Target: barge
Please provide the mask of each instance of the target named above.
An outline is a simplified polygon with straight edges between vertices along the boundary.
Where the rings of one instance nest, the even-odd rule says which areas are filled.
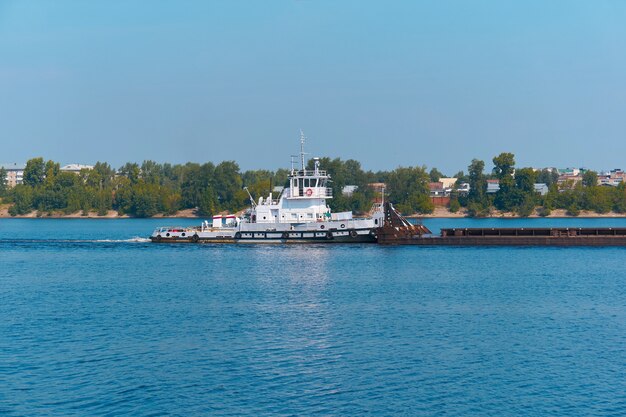
[[[441,229],[440,235],[434,235],[423,226],[418,228],[412,225],[395,210],[391,204],[387,203],[384,209],[385,217],[384,223],[377,233],[377,243],[385,245],[451,246],[622,246],[626,246],[626,228],[577,228],[573,227],[543,228],[447,228]]]

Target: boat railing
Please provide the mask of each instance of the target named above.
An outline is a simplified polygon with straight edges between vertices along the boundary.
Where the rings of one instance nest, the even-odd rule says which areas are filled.
[[[301,176],[320,177],[326,177],[327,175],[327,171],[323,170],[295,170],[290,174],[293,176]]]
[[[374,203],[372,206],[372,207],[369,212],[369,217],[373,217],[376,213],[381,212],[383,209],[383,204],[381,203]]]

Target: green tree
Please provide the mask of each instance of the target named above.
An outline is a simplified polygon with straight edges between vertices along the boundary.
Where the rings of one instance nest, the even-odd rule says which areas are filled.
[[[444,173],[443,175],[438,169],[433,167],[430,171],[429,173],[430,181],[433,182],[437,182],[441,179],[440,178],[444,177]]]
[[[588,171],[585,171],[582,178],[582,182],[583,186],[588,187],[594,187],[598,185],[598,174],[594,171],[590,170],[586,170]]]
[[[9,212],[12,216],[26,214],[32,211],[33,193],[32,187],[22,184],[18,184],[11,190],[10,195],[11,200],[14,204],[9,208]]]
[[[434,207],[429,197],[428,183],[431,181],[425,167],[400,167],[389,173],[387,180],[388,191],[390,200],[395,203],[400,211],[408,214],[412,214],[416,212],[423,213],[428,213],[433,211]]]
[[[181,177],[184,179],[181,185],[181,206],[187,208],[198,208],[203,215],[212,214],[219,211],[217,196],[215,192],[215,183],[214,178],[215,166],[211,163],[206,163],[202,165],[191,163],[187,163],[184,167]]]
[[[113,209],[117,210],[119,214],[123,215],[126,214],[132,214],[133,208],[133,192],[132,185],[129,179],[125,176],[121,176],[115,179],[115,190],[113,194],[113,203],[112,205]]]
[[[60,173],[60,164],[55,162],[49,159],[45,164],[45,176],[44,183],[48,188],[54,184],[56,176]]]
[[[43,183],[45,178],[46,168],[43,158],[39,157],[28,160],[26,166],[24,170],[23,179],[23,184],[32,187],[37,186]]]
[[[142,180],[133,187],[132,200],[132,207],[131,214],[137,217],[150,217],[159,212],[161,208],[159,202],[159,192],[158,185],[154,184],[147,184]]]
[[[7,183],[7,172],[4,168],[0,167],[0,197],[1,197],[5,196],[8,188]]]
[[[245,203],[237,198],[242,187],[243,182],[239,171],[239,167],[237,163],[233,161],[224,161],[217,165],[214,172],[215,189],[219,200],[219,205],[221,210],[236,211],[242,208]]]
[[[198,213],[202,215],[212,215],[218,211],[218,206],[217,195],[210,185],[203,190],[199,193],[197,203]]]
[[[141,171],[139,165],[135,163],[128,162],[119,169],[119,175],[128,178],[132,184],[137,183],[140,177]]]
[[[542,169],[539,173],[536,180],[539,183],[544,183],[549,187],[558,182],[559,175],[556,169]]]
[[[494,200],[494,206],[500,210],[510,211],[521,204],[523,197],[515,188],[515,181],[513,177],[515,161],[513,153],[501,153],[501,154],[493,158],[494,167],[493,172],[496,177],[499,181],[499,188]]]
[[[514,177],[516,187],[524,193],[530,194],[535,193],[534,185],[537,181],[537,173],[531,168],[520,168],[515,173],[515,179]]]
[[[115,178],[115,172],[108,163],[97,162],[92,169],[84,169],[80,171],[80,176],[88,187],[99,190],[109,189],[112,185],[113,181]]]
[[[501,180],[503,179],[512,178],[515,170],[514,168],[515,162],[514,158],[514,154],[505,152],[493,158],[494,167],[493,172],[496,177]]]
[[[476,212],[479,212],[487,208],[489,204],[486,195],[487,182],[484,172],[485,163],[481,160],[473,159],[468,167],[468,181],[470,188],[467,200],[467,205],[472,204]]]
[[[140,168],[141,177],[143,178],[146,183],[153,184],[161,184],[161,178],[162,166],[154,161],[149,160],[145,160],[142,164]]]
[[[458,198],[453,198],[450,200],[449,207],[450,212],[455,213],[459,211],[461,207]]]

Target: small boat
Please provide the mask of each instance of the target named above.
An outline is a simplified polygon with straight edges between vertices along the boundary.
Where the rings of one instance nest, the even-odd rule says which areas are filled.
[[[250,194],[251,207],[241,216],[229,215],[215,215],[210,223],[207,219],[198,227],[159,227],[150,235],[151,242],[162,243],[375,243],[377,239],[377,231],[382,225],[384,219],[383,204],[375,204],[367,217],[355,219],[352,212],[332,213],[326,201],[333,198],[329,183],[332,177],[324,170],[320,169],[320,158],[314,158],[314,170],[306,169],[304,146],[305,138],[301,133],[300,144],[300,169],[296,169],[292,166],[287,185],[276,199],[271,192],[266,198],[260,197],[256,203]]]

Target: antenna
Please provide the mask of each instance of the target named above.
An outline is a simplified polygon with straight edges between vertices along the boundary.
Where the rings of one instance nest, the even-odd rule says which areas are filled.
[[[301,128],[300,131],[300,137],[301,149],[300,153],[301,161],[301,168],[304,174],[305,166],[305,158],[304,145],[306,137],[305,136]]]

